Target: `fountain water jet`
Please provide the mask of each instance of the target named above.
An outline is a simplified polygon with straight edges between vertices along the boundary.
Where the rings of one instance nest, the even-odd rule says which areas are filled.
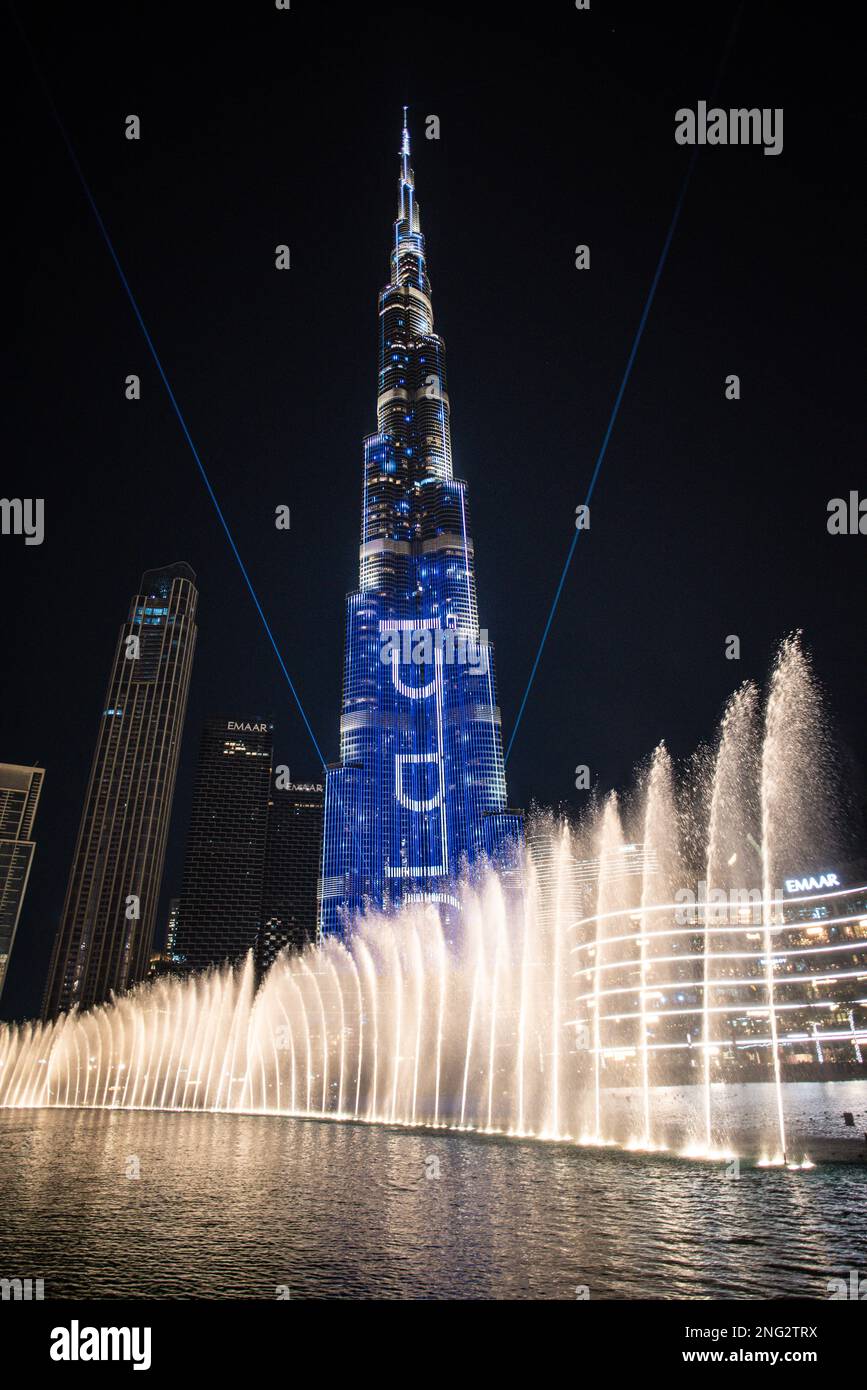
[[[670,902],[676,888],[678,857],[676,808],[673,787],[673,771],[670,755],[662,742],[654,752],[647,781],[644,820],[644,859],[641,887],[640,946],[640,1046],[643,1123],[642,1143],[645,1148],[652,1148],[649,1027],[647,1006],[648,986],[649,946],[655,945],[655,937],[650,935],[651,928],[657,929],[659,924],[655,914],[652,921],[648,910],[656,904]]]
[[[784,640],[773,671],[765,716],[765,729],[761,758],[761,802],[762,828],[761,843],[765,971],[780,1152],[783,1162],[787,1160],[786,1131],[782,1084],[774,971],[776,966],[772,931],[780,919],[775,911],[774,885],[780,862],[797,858],[811,842],[808,810],[809,779],[817,757],[817,732],[821,732],[818,693],[797,634]]]
[[[706,1152],[714,1152],[711,1084],[713,1036],[712,1027],[714,920],[716,909],[712,905],[715,894],[721,889],[728,899],[746,872],[745,858],[760,832],[760,815],[757,802],[758,770],[758,731],[757,727],[759,692],[753,683],[745,682],[731,697],[722,719],[713,771],[707,839],[703,951],[702,1030],[703,1060],[703,1109]]]
[[[601,1027],[603,955],[604,951],[606,914],[618,906],[615,867],[625,844],[621,822],[617,793],[611,793],[605,802],[597,841],[598,869],[595,934],[593,953],[593,1045],[594,1067],[594,1125],[592,1137],[597,1142],[602,1140],[602,1071],[604,1063]]]

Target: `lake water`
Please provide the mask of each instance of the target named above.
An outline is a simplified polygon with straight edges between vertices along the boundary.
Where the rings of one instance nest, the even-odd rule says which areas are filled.
[[[0,1277],[44,1278],[46,1297],[275,1298],[281,1288],[293,1298],[572,1298],[585,1285],[593,1298],[827,1297],[827,1282],[857,1268],[867,1275],[867,1168],[829,1165],[797,1172],[742,1167],[739,1179],[726,1178],[726,1165],[503,1138],[285,1118],[201,1113],[33,1110],[0,1112]],[[838,1134],[840,1112],[854,1104],[849,1087],[816,1086],[791,1099],[798,1115],[822,1115]]]

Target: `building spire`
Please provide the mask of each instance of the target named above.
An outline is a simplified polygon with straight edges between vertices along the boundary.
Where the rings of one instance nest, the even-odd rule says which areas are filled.
[[[402,150],[400,152],[408,158],[410,151],[410,139],[408,125],[408,106],[404,104],[403,111]]]
[[[408,107],[404,105],[400,160],[398,223],[404,223],[404,230],[408,232],[415,230],[413,223],[414,175],[409,161],[411,150],[408,123]]]
[[[424,267],[424,241],[421,232],[418,204],[415,197],[414,174],[410,162],[411,147],[408,120],[408,106],[404,106],[400,158],[399,197],[397,216],[394,226],[394,249],[392,257],[392,283],[406,282],[414,284],[423,289],[427,289]]]

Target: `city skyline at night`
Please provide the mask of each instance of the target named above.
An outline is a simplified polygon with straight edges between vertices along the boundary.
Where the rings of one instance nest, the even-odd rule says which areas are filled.
[[[217,124],[206,142],[176,83],[145,82],[137,104],[122,73],[104,65],[105,108],[90,112],[63,65],[69,51],[86,71],[94,45],[112,40],[96,21],[84,46],[70,18],[34,31],[59,104],[260,598],[316,739],[301,720],[117,280],[58,138],[24,70],[21,95],[36,123],[12,149],[21,233],[9,281],[22,295],[22,321],[61,397],[45,412],[41,373],[22,376],[10,407],[10,457],[32,458],[32,483],[8,488],[46,498],[42,545],[3,536],[0,562],[26,571],[27,601],[6,610],[6,649],[20,653],[22,678],[8,683],[4,758],[47,767],[38,850],[0,1008],[8,1018],[38,1012],[92,752],[87,733],[105,676],[81,656],[80,622],[91,650],[110,650],[116,630],[111,601],[159,554],[188,557],[207,593],[158,919],[179,893],[198,737],[217,689],[222,707],[265,710],[286,742],[276,755],[303,781],[323,781],[323,765],[338,759],[344,595],[357,586],[358,437],[370,412],[374,336],[369,293],[379,274],[400,107],[410,102],[440,320],[449,331],[451,390],[458,410],[453,471],[471,485],[482,624],[497,642],[498,703],[509,745],[551,601],[689,154],[675,142],[675,112],[709,93],[729,25],[606,24],[602,13],[562,16],[521,36],[531,71],[550,75],[534,97],[515,103],[507,78],[516,40],[444,10],[439,17],[452,54],[447,80],[425,41],[427,19],[407,15],[406,71],[390,88],[373,87],[369,66],[393,34],[386,19],[354,17],[336,48],[285,47],[302,16],[257,20],[240,40],[244,64],[255,62],[264,105],[202,95]],[[801,627],[834,700],[842,774],[852,785],[853,827],[864,818],[863,692],[851,658],[860,540],[827,531],[827,499],[849,496],[856,323],[846,306],[830,338],[824,331],[828,302],[848,306],[845,266],[856,263],[847,180],[834,155],[824,174],[819,133],[800,116],[793,72],[775,56],[775,25],[756,14],[734,46],[721,104],[786,108],[786,148],[772,160],[748,148],[702,149],[583,535],[507,763],[509,803],[583,809],[575,768],[587,765],[591,789],[627,785],[633,766],[664,733],[676,759],[686,758],[719,716],[735,678],[762,679],[780,634]],[[64,190],[63,294],[49,296],[37,268],[55,253],[53,187]],[[808,266],[829,217],[838,245],[822,292]],[[142,109],[141,140],[128,142],[106,113]],[[88,459],[95,485],[74,486],[70,458]],[[274,246],[291,244],[291,270],[275,269]],[[724,381],[739,370],[741,399],[725,400]],[[274,529],[276,506],[291,507],[291,530]],[[67,621],[70,574],[79,596],[76,622]],[[131,503],[119,476],[147,479]],[[576,246],[590,245],[590,270],[576,269]],[[740,635],[740,660],[726,657],[729,634]],[[824,188],[826,220],[816,221],[816,186]],[[129,374],[140,377],[139,399],[126,398]],[[320,113],[315,139],[305,115],[313,103]],[[198,72],[203,95],[219,62]],[[222,40],[209,30],[200,40],[217,54]],[[834,402],[830,453],[824,405]]]
[[[616,0],[546,0],[526,12],[460,4],[275,0],[250,8],[13,4],[9,8],[7,363],[0,535],[0,760],[0,1306],[15,1303],[16,1350],[43,1375],[90,1359],[225,1381],[285,1355],[286,1331],[356,1301],[401,1330],[403,1303],[560,1302],[608,1371],[702,1374],[702,1363],[809,1363],[823,1380],[850,1369],[867,1282],[867,673],[863,595],[867,516],[860,417],[864,206],[855,113],[863,103],[854,20],[798,15],[781,0],[634,10]]]

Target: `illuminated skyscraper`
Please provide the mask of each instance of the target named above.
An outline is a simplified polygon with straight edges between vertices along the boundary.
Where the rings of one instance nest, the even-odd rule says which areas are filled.
[[[35,850],[31,834],[45,771],[40,768],[0,764],[0,995],[2,993]]]
[[[55,943],[44,1000],[44,1013],[48,1018],[75,1005],[87,1007],[144,979],[148,970],[195,645],[197,592],[193,570],[184,563],[146,572],[119,635],[103,711],[61,921]]]
[[[454,882],[463,862],[503,855],[522,833],[521,815],[508,810],[492,647],[479,627],[467,488],[453,477],[444,343],[435,327],[405,116],[400,159],[398,218],[395,222],[390,281],[379,295],[377,432],[365,440],[359,590],[348,596],[339,764],[329,769],[326,782],[321,928],[325,934],[341,933],[349,915],[368,904],[390,907],[415,899],[454,902]]]

